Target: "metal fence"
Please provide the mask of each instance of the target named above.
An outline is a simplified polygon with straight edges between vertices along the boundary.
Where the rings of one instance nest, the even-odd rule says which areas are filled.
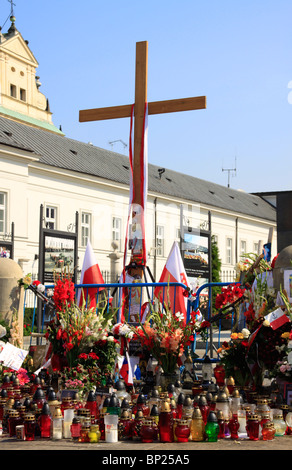
[[[187,286],[182,283],[137,283],[78,284],[75,285],[76,299],[81,288],[84,295],[85,306],[89,298],[88,294],[90,289],[96,289],[97,309],[102,308],[109,309],[111,306],[116,309],[116,322],[125,321],[131,322],[132,315],[135,315],[135,319],[143,321],[144,306],[150,303],[153,307],[162,309],[166,302],[171,302],[175,308],[178,290],[186,290]],[[211,360],[215,363],[218,359],[217,351],[225,337],[230,335],[234,320],[234,311],[229,310],[229,325],[227,331],[223,324],[224,314],[213,316],[212,288],[227,286],[235,283],[231,282],[221,282],[219,283],[210,283],[200,286],[195,297],[191,296],[187,298],[187,321],[189,320],[191,312],[199,309],[202,315],[210,324],[206,331],[206,336],[203,341],[200,335],[196,335],[191,349],[194,354],[194,362],[201,362],[207,354]],[[28,290],[26,290],[24,300],[24,312],[27,307],[33,308],[32,327],[38,323],[39,334],[43,333],[47,324],[53,317],[54,311],[48,307],[47,302],[41,302],[41,311],[38,313],[38,304],[36,295]],[[125,308],[126,316],[124,316],[123,305],[126,292],[127,304]],[[139,290],[139,302],[132,303],[134,298],[137,300],[136,291]],[[45,295],[49,290],[53,290],[54,285],[47,285]],[[41,322],[37,321],[37,315],[41,315]],[[201,353],[201,357],[195,353],[200,349]]]

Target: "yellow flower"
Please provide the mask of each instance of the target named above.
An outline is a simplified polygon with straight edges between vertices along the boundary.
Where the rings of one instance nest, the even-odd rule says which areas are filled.
[[[231,339],[235,340],[240,338],[240,333],[233,333],[230,335]]]
[[[281,338],[285,339],[290,337],[290,332],[284,332],[281,336]]]

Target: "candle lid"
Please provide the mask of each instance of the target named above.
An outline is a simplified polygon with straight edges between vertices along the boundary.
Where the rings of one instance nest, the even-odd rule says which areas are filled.
[[[53,417],[54,419],[63,418],[62,412],[60,407],[56,407],[53,412]]]
[[[202,419],[202,415],[201,410],[197,407],[195,407],[192,415],[192,419]]]
[[[27,413],[26,415],[25,413],[24,420],[27,421],[34,421],[35,419],[35,415],[32,413]]]

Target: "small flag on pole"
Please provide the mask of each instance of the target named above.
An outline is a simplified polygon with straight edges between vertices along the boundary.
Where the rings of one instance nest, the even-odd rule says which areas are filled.
[[[267,320],[270,324],[270,325],[273,330],[277,329],[283,325],[284,324],[290,321],[286,314],[285,313],[281,308],[278,308],[267,315],[265,316],[265,320]]]
[[[94,254],[90,241],[88,241],[84,257],[80,281],[80,284],[104,284],[104,280]],[[87,307],[92,308],[96,307],[96,296],[98,291],[98,288],[83,288],[78,290],[77,304],[82,307],[83,301],[87,302]],[[103,288],[99,288],[100,290]]]
[[[174,242],[159,281],[161,283],[168,283],[172,282],[181,283],[188,287],[189,285],[179,248],[178,243]],[[155,296],[162,302],[166,304],[170,303],[170,308],[173,314],[177,312],[183,313],[186,320],[186,315],[187,307],[186,302],[187,300],[184,294],[184,288],[181,286],[170,286],[165,289],[163,295],[163,287],[157,287],[154,292]]]

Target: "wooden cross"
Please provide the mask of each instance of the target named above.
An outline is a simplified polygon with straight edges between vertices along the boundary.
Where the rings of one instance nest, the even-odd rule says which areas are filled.
[[[141,183],[140,174],[140,155],[144,129],[143,127],[145,106],[147,102],[147,86],[148,64],[148,42],[144,41],[136,43],[136,61],[135,84],[134,123],[134,138],[133,161],[134,159],[133,180],[134,198],[133,203],[141,205],[141,194],[140,187]],[[202,109],[206,108],[206,96],[195,97],[171,100],[152,102],[148,102],[148,115]],[[79,121],[84,122],[122,118],[131,117],[132,104],[119,106],[81,110],[79,113]]]

